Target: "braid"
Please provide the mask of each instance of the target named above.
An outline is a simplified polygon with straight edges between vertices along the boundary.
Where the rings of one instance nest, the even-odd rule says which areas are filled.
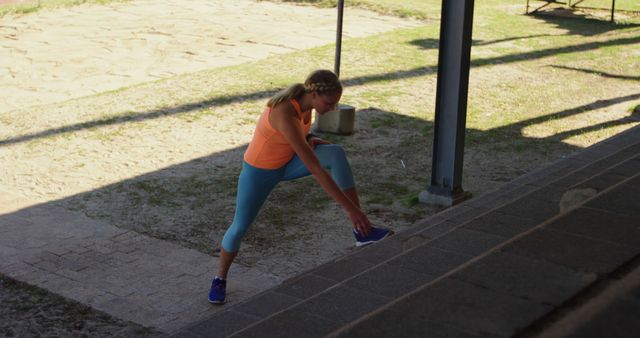
[[[328,70],[316,70],[309,75],[304,84],[300,83],[294,84],[287,88],[277,93],[267,102],[267,106],[272,107],[291,99],[299,99],[306,93],[315,92],[319,94],[332,94],[336,93],[341,94],[343,88],[337,76],[332,72]]]
[[[332,72],[328,70],[316,70],[309,75],[304,84],[304,88],[305,92],[316,92],[321,94],[342,93],[342,86],[337,76]]]
[[[304,86],[306,92],[311,92],[315,91],[321,93],[326,92],[333,91],[338,89],[338,87],[334,82],[334,84],[323,82],[318,82],[314,83],[311,83]]]

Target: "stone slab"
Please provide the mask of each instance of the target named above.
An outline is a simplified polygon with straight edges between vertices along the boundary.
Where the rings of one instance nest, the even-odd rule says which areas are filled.
[[[537,229],[528,235],[509,244],[501,249],[505,251],[532,258],[545,260],[571,268],[579,271],[599,273],[603,274],[610,273],[636,255],[638,251],[630,247],[608,242],[601,241],[557,231],[544,229]]]
[[[301,299],[305,299],[336,285],[338,282],[309,273],[303,275],[287,280],[280,285],[273,289],[273,291]]]
[[[424,274],[390,264],[382,264],[347,281],[346,285],[356,289],[368,292],[372,294],[379,295],[392,298],[399,297],[435,279],[435,275]]]
[[[346,285],[340,285],[316,296],[290,309],[298,313],[319,316],[325,318],[332,322],[343,325],[355,320],[366,314],[371,312],[387,303],[391,302],[391,298],[368,292]],[[334,329],[339,328],[336,325]]]
[[[189,337],[200,338],[207,338],[226,337],[237,331],[239,331],[256,322],[260,319],[244,314],[231,311],[224,311],[213,317],[208,318],[192,325],[186,328],[187,334]],[[186,336],[184,331],[183,331],[170,336],[174,338],[182,338]]]
[[[352,327],[343,330],[337,333],[335,337],[344,338],[361,338],[384,337],[422,338],[426,337],[433,338],[476,338],[483,337],[483,335],[465,332],[456,327],[446,325],[436,322],[416,320],[417,321],[407,321],[407,314],[392,310],[388,310],[377,314]]]
[[[466,229],[456,229],[428,243],[427,245],[440,248],[444,250],[455,252],[469,256],[474,256],[485,252],[505,241],[505,237],[483,232]]]
[[[510,337],[518,330],[551,311],[552,307],[499,293],[490,290],[452,279],[447,278],[406,297],[388,307],[388,311],[392,311],[404,315],[403,319],[396,317],[396,321],[387,321],[386,323],[397,332],[402,332],[403,325],[412,325],[423,324],[425,337],[428,331],[428,324],[434,322],[485,337]]]
[[[640,210],[640,191],[628,186],[622,185],[604,193],[596,199],[592,200],[584,205],[587,207],[604,210],[626,216],[639,218],[637,211]]]
[[[340,282],[373,266],[374,264],[364,260],[355,257],[347,256],[347,257],[323,265],[313,270],[314,274],[333,281]]]
[[[497,209],[497,211],[506,214],[529,219],[537,223],[539,223],[559,214],[560,210],[558,203],[553,203],[541,200],[522,198],[524,199],[517,200]]]
[[[288,310],[271,317],[269,320],[261,322],[240,332],[238,336],[252,338],[276,337],[283,338],[298,338],[303,337],[307,338],[322,337],[334,330],[339,325],[325,318],[314,314],[304,313],[294,310]]]
[[[597,279],[595,274],[582,273],[553,263],[528,258],[521,256],[500,252],[494,253],[455,273],[451,277],[490,289],[500,293],[505,293],[515,297],[526,299],[541,303],[558,306]]]
[[[469,260],[471,256],[444,250],[428,245],[424,245],[415,249],[408,253],[398,257],[388,262],[391,265],[415,271],[422,274],[439,276],[459,266]]]
[[[251,298],[240,304],[234,307],[234,311],[261,318],[264,318],[290,307],[301,301],[299,298],[290,296],[284,294],[271,291],[267,291]]]
[[[481,231],[500,236],[510,238],[529,229],[536,225],[536,222],[532,220],[512,215],[504,214],[497,211],[493,211],[477,218],[464,225],[462,229],[467,229],[477,231]]]
[[[559,218],[550,223],[546,227],[550,229],[562,231],[577,235],[583,236],[598,240],[607,241],[640,249],[640,220],[637,218],[633,218],[604,211],[586,208],[579,208],[570,213]]]

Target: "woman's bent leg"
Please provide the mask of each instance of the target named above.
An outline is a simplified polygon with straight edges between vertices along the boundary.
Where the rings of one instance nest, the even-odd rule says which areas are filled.
[[[355,187],[355,183],[350,165],[343,149],[340,145],[334,144],[321,144],[316,146],[314,151],[322,167],[330,171],[332,177],[341,190],[346,191]],[[310,175],[310,173],[300,158],[296,155],[285,167],[284,177],[281,180],[291,180]]]

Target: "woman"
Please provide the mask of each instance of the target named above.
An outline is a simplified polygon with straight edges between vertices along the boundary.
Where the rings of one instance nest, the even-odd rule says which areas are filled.
[[[237,203],[233,222],[223,237],[217,274],[213,279],[209,297],[209,302],[219,304],[224,303],[225,299],[227,273],[239,250],[241,239],[252,223],[267,197],[278,182],[313,175],[320,185],[337,203],[343,207],[353,225],[353,232],[358,246],[375,242],[389,235],[391,230],[372,227],[366,215],[362,212],[350,166],[343,150],[339,145],[330,144],[309,133],[314,108],[320,115],[333,110],[341,98],[342,86],[335,74],[327,70],[318,70],[311,73],[304,83],[295,84],[277,94],[268,101],[267,107],[260,117],[255,130],[253,138],[244,155],[243,167],[238,180]]]

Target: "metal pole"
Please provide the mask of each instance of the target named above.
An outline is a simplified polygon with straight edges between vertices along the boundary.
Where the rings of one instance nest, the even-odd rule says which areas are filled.
[[[338,0],[338,12],[337,25],[336,46],[334,72],[339,78],[340,69],[341,53],[342,33],[343,19],[344,0]]]
[[[462,176],[466,116],[472,35],[474,0],[443,0],[441,20],[435,116],[431,183],[427,190],[420,194],[420,200],[425,203],[449,206],[456,204],[470,197],[469,193],[463,191],[461,184]]]
[[[614,22],[614,18],[615,6],[615,0],[612,1],[611,17],[611,22]]]

